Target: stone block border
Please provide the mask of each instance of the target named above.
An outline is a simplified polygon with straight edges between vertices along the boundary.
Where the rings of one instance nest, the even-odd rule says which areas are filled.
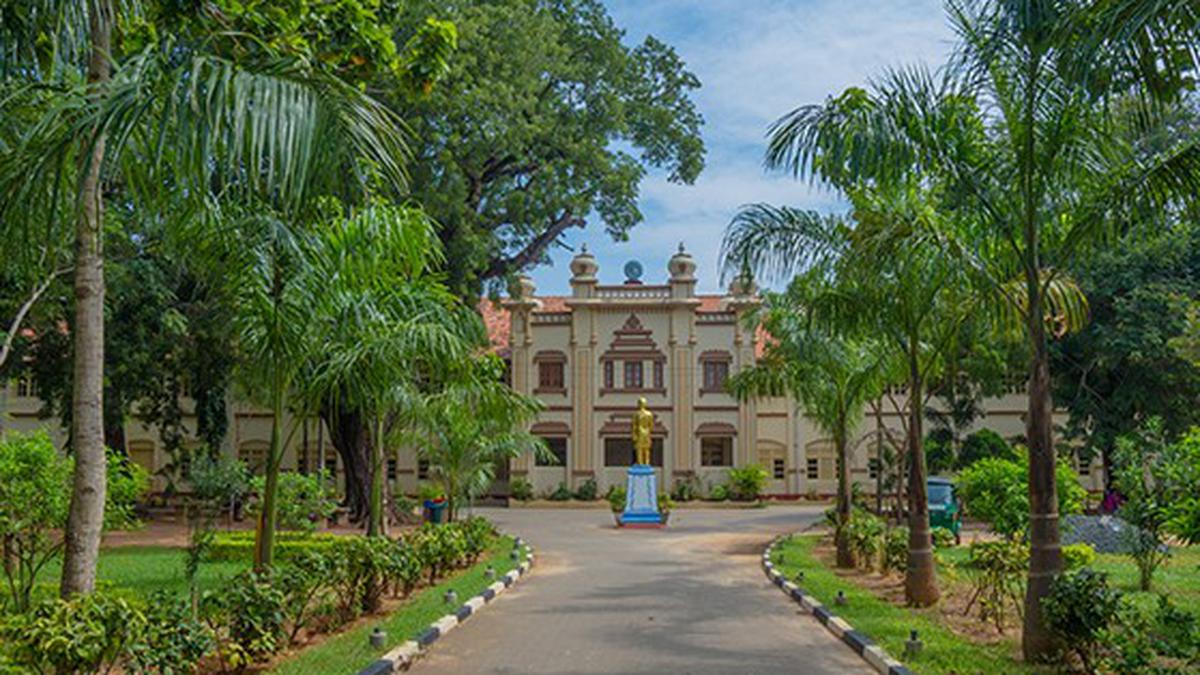
[[[516,544],[524,549],[526,559],[522,563],[456,609],[432,623],[413,640],[406,641],[390,651],[360,671],[357,675],[386,675],[407,670],[415,660],[437,640],[466,620],[530,572],[534,559],[533,547],[516,537]]]
[[[769,579],[805,611],[813,616],[835,636],[857,653],[881,675],[912,675],[911,671],[900,662],[893,658],[866,635],[856,630],[842,618],[837,616],[819,601],[792,582],[787,580],[782,573],[775,569],[771,557],[774,547],[786,537],[780,536],[773,540],[764,550],[762,557],[762,566]]]

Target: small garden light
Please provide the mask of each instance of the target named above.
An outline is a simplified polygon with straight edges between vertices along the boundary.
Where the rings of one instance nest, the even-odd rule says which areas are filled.
[[[444,600],[446,604],[451,605],[456,604],[458,599],[458,594],[454,589],[450,589],[445,592],[444,596]]]
[[[918,632],[915,628],[910,631],[910,638],[905,643],[905,652],[906,656],[911,657],[915,656],[921,652],[923,648],[923,642],[919,639]]]
[[[386,644],[387,633],[381,629],[383,628],[376,626],[369,635],[369,641],[372,649],[378,650],[385,649]]]
[[[847,603],[847,599],[845,595],[843,590],[838,590],[835,600],[835,604],[839,606],[845,606]]]
[[[518,548],[514,548],[510,554],[510,558],[514,561],[518,561],[520,558],[520,551]]]
[[[794,574],[794,579],[795,583],[799,584],[803,582],[805,578],[805,574],[803,570],[799,570]]]
[[[489,580],[493,580],[496,576],[496,571],[493,565],[488,565],[484,573],[485,578]]]

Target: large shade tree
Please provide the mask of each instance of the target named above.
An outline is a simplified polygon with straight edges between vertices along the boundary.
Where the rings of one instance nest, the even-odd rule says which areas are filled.
[[[286,24],[280,24],[261,6],[219,2],[209,6],[115,0],[38,0],[4,5],[0,13],[0,71],[5,77],[2,117],[27,121],[0,151],[0,234],[65,216],[74,220],[74,307],[70,328],[74,350],[71,442],[76,464],[61,583],[63,596],[93,590],[104,505],[103,383],[105,278],[102,239],[107,198],[120,189],[129,207],[154,209],[166,198],[189,198],[198,209],[213,209],[221,201],[252,195],[268,200],[279,213],[292,213],[309,200],[326,193],[351,194],[362,186],[364,161],[389,185],[401,185],[404,147],[395,115],[340,77],[335,66],[365,58],[354,51],[361,46],[371,56],[391,39],[351,43],[332,60],[311,38],[324,32],[311,29],[332,19],[306,3],[297,3]],[[367,27],[377,19],[369,9],[338,15]],[[404,61],[393,43],[390,63],[401,69]],[[445,35],[435,25],[421,35]]]
[[[483,286],[542,262],[566,231],[594,223],[620,241],[643,219],[637,204],[640,184],[650,168],[660,170],[673,182],[692,184],[704,166],[704,149],[700,133],[702,119],[691,98],[700,84],[672,47],[650,36],[631,46],[600,0],[413,0],[403,4],[400,24],[408,24],[432,13],[452,21],[459,32],[459,46],[443,82],[424,99],[400,101],[397,108],[419,138],[411,173],[413,194],[438,224],[447,257],[448,284],[465,298],[477,298]]]
[[[1080,295],[1061,282],[1072,258],[1109,240],[1105,235],[1129,222],[1118,216],[1148,202],[1167,209],[1182,195],[1194,194],[1198,151],[1193,137],[1165,147],[1148,147],[1112,132],[1123,109],[1114,100],[1134,100],[1139,129],[1152,129],[1163,120],[1154,98],[1174,92],[1193,54],[1179,38],[1196,29],[1195,12],[1173,3],[1121,3],[1044,0],[1014,2],[953,0],[946,7],[959,38],[956,52],[940,78],[918,68],[887,72],[867,90],[854,89],[825,107],[824,119],[812,121],[812,108],[801,108],[777,123],[770,150],[771,162],[799,173],[809,172],[816,157],[833,165],[843,181],[892,181],[912,176],[944,184],[955,216],[939,232],[941,244],[957,252],[971,275],[1010,308],[1027,351],[1029,367],[1026,436],[1030,452],[1031,555],[1024,616],[1023,647],[1027,659],[1047,658],[1054,649],[1042,620],[1041,601],[1061,568],[1050,391],[1050,339],[1082,324],[1087,310]]]

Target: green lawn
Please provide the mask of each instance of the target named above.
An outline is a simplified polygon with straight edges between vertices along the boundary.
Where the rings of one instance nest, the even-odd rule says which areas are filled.
[[[817,536],[793,536],[774,548],[773,560],[780,572],[793,580],[798,570],[804,570],[804,581],[799,585],[808,593],[827,605],[830,610],[870,637],[895,658],[901,659],[914,673],[958,675],[1043,672],[1013,660],[1017,647],[1012,640],[990,645],[974,644],[956,635],[940,623],[936,609],[918,610],[896,606],[877,597],[874,593],[838,576],[815,557],[813,551],[821,538]],[[917,629],[925,646],[923,652],[915,658],[905,658],[904,645],[911,629]],[[834,606],[834,600],[838,590],[843,590],[848,600],[847,606]]]
[[[183,595],[187,593],[187,586],[184,574],[185,553],[183,549],[157,546],[124,546],[101,549],[97,578],[102,586],[129,589],[141,595],[148,595],[156,591],[164,590]],[[201,590],[218,587],[226,579],[249,567],[248,563],[236,562],[207,562],[202,565],[199,574],[199,583]],[[57,587],[61,564],[57,561],[47,565],[39,576],[39,585]]]
[[[483,590],[493,582],[485,579],[484,572],[489,563],[495,567],[498,578],[516,566],[509,556],[512,546],[511,537],[502,537],[476,565],[437,585],[415,593],[412,599],[390,614],[362,623],[351,629],[328,638],[316,645],[302,650],[280,664],[271,672],[289,674],[328,673],[355,673],[396,646],[419,635],[432,623],[452,610],[442,601],[445,591],[452,588],[457,592],[460,604]],[[377,625],[388,633],[387,647],[382,650],[371,649],[368,636]]]

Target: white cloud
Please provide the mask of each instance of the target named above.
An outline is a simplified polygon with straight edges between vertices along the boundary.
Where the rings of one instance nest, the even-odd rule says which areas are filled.
[[[703,84],[695,99],[706,119],[704,134],[709,151],[708,166],[694,186],[677,186],[654,173],[643,182],[641,208],[647,219],[631,233],[631,243],[612,243],[598,226],[569,234],[568,243],[575,246],[586,239],[602,265],[602,279],[619,283],[623,261],[635,257],[645,264],[647,282],[664,278],[666,261],[683,240],[698,261],[701,291],[718,291],[717,255],[723,230],[741,204],[762,201],[827,211],[842,208],[839,197],[780,175],[765,175],[761,165],[765,132],[770,123],[798,105],[818,103],[852,85],[862,85],[886,67],[922,62],[934,68],[948,56],[952,37],[939,0],[606,0],[612,15],[634,43],[650,33],[674,46]],[[534,275],[543,293],[568,292],[570,251],[553,252],[554,266],[537,270]]]

